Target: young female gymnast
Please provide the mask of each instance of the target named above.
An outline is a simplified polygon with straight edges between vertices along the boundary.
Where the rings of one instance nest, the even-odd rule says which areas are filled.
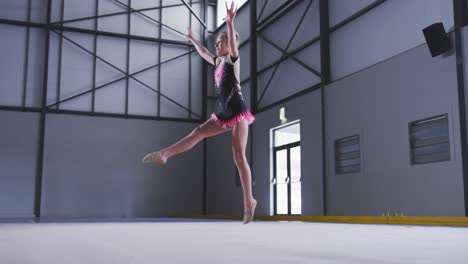
[[[165,164],[168,158],[177,154],[187,151],[203,139],[209,137],[214,136],[232,130],[232,149],[234,161],[239,172],[243,191],[244,213],[243,223],[246,224],[252,221],[257,203],[252,194],[251,177],[251,171],[246,158],[245,152],[248,135],[248,126],[255,121],[255,117],[251,113],[244,101],[242,96],[239,76],[240,72],[240,64],[238,47],[239,43],[239,36],[234,27],[234,20],[238,9],[234,10],[234,3],[231,4],[231,8],[228,8],[226,1],[227,14],[225,20],[229,31],[220,33],[216,41],[216,56],[213,55],[195,39],[189,27],[187,37],[194,45],[200,56],[208,62],[215,66],[214,78],[215,82],[214,86],[218,97],[217,103],[221,107],[221,111],[212,113],[210,119],[194,129],[191,133],[174,144],[161,150],[147,154],[142,161],[145,163],[156,162],[160,164]]]

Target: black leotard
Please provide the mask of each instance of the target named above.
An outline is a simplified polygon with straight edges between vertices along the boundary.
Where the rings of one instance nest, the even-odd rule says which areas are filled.
[[[218,66],[216,64],[218,56],[214,58],[215,69],[214,74],[214,78],[215,82],[214,85],[218,99],[217,100],[217,105],[222,109],[219,111],[210,115],[215,119],[217,124],[225,128],[232,127],[243,118],[247,120],[249,125],[255,121],[255,117],[251,113],[245,102],[244,102],[239,81],[236,76],[236,72],[239,76],[239,68],[240,64],[239,57],[234,58],[228,54],[227,56],[221,57],[221,61]]]

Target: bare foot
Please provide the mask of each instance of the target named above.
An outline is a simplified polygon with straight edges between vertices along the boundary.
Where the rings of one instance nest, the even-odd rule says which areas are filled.
[[[166,157],[159,151],[155,152],[153,152],[146,155],[142,160],[143,163],[149,163],[153,162],[158,163],[162,165],[163,165],[166,163],[167,157]]]
[[[250,223],[253,219],[254,218],[254,214],[257,203],[257,202],[254,198],[251,202],[250,207],[244,212],[244,216],[243,223],[246,224]]]

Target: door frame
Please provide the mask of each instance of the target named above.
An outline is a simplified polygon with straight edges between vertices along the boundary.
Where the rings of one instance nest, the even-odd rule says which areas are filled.
[[[296,147],[300,146],[300,141],[294,142],[275,147],[273,147],[273,178],[271,183],[273,186],[273,199],[274,215],[302,215],[300,214],[291,214],[291,174],[290,153],[290,149]],[[277,162],[276,157],[276,152],[286,149],[287,153],[287,190],[288,210],[288,214],[278,214],[277,211],[277,187],[276,189],[277,181],[277,171],[276,164]],[[302,164],[302,159],[301,162]]]

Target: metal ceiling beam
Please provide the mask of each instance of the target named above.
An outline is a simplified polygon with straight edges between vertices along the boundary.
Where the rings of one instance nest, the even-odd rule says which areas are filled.
[[[46,112],[50,114],[58,114],[77,115],[82,116],[105,117],[119,118],[134,119],[147,120],[170,121],[182,122],[195,123],[200,123],[200,120],[183,118],[169,117],[162,117],[154,116],[140,115],[130,114],[126,115],[113,113],[95,112],[84,111],[70,110],[47,109]]]
[[[46,23],[30,22],[26,21],[22,21],[6,19],[0,19],[0,24],[12,25],[17,26],[24,26],[40,28],[44,28],[44,29],[48,28],[48,25]]]
[[[204,28],[207,28],[206,24],[204,22],[194,11],[191,7],[192,6],[188,4],[185,0],[181,0],[183,4],[187,7],[193,16],[199,21],[201,25],[203,25]]]
[[[121,11],[123,12],[109,13],[110,14],[97,15],[79,18],[67,20],[59,21],[55,21],[51,23],[53,24],[61,24],[75,22],[83,21],[92,19],[96,19],[121,15],[124,15],[128,13],[127,11]],[[170,5],[159,7],[153,7],[149,8],[135,9],[131,10],[131,13],[149,11],[167,8],[174,7],[183,6],[183,4],[172,4],[174,5]],[[201,2],[194,2],[191,4],[196,4]]]
[[[257,109],[257,112],[255,113],[260,113],[268,110],[275,107],[290,101],[294,99],[302,96],[308,93],[318,90],[323,86],[321,85],[323,84],[319,83],[311,86],[294,94],[275,102]]]
[[[175,45],[187,46],[192,46],[192,44],[188,42],[157,38],[148,37],[136,35],[131,35],[106,31],[102,31],[87,29],[73,27],[63,26],[56,24],[51,24],[49,27],[47,24],[41,23],[29,22],[4,19],[0,19],[0,24],[3,24],[17,26],[23,26],[39,28],[55,30],[63,31],[67,31],[88,34],[94,34],[113,37],[119,38],[139,40],[153,42]]]
[[[118,33],[103,31],[98,31],[87,29],[78,28],[61,26],[57,25],[54,25],[49,28],[52,30],[65,31],[81,33],[90,34],[95,34],[103,36],[107,36],[128,39],[130,39],[146,41],[168,44],[184,46],[191,46],[191,44],[187,42],[171,40],[167,39],[155,38],[140,36]]]

